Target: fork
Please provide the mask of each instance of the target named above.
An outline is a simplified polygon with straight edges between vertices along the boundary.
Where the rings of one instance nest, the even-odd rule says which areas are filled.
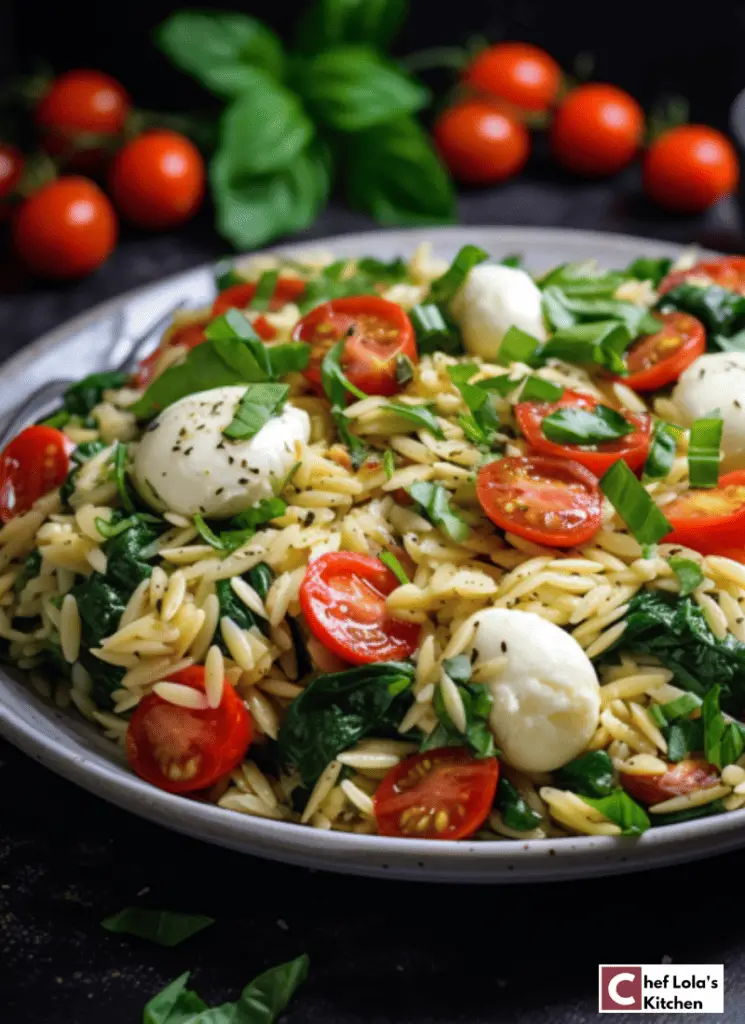
[[[0,432],[0,448],[4,447],[9,440],[25,425],[36,420],[39,414],[53,403],[61,401],[65,392],[75,381],[61,378],[48,381],[37,388],[10,413]],[[139,337],[132,339],[123,358],[115,365],[110,367],[104,366],[98,372],[125,372],[135,366],[152,341],[153,335],[160,332],[168,325],[176,311],[185,305],[185,301],[180,301],[160,315]],[[125,318],[123,311],[118,309],[114,321],[115,348],[120,344]]]

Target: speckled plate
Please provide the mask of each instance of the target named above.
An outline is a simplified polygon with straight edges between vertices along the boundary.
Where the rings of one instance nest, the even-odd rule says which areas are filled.
[[[653,830],[636,840],[587,837],[527,842],[443,842],[350,835],[249,817],[165,793],[141,781],[129,771],[119,751],[74,712],[62,712],[42,700],[16,675],[0,668],[0,734],[51,769],[114,804],[173,829],[210,842],[279,861],[356,874],[457,882],[521,882],[564,879],[639,870],[693,859],[745,845],[745,810]],[[531,269],[539,270],[563,261],[596,258],[603,267],[623,266],[638,255],[677,255],[680,248],[651,240],[565,230],[486,227],[377,232],[328,239],[305,246],[305,250],[328,248],[342,256],[371,255],[386,259],[409,254],[426,238],[441,255],[451,257],[464,243],[479,243],[497,257],[520,251]],[[0,367],[0,393],[17,402],[46,380],[70,375],[71,366],[79,377],[100,366],[100,352],[109,335],[110,317],[124,310],[128,328],[137,333],[180,298],[195,306],[214,295],[212,267],[207,266],[172,277],[109,302],[46,335]],[[303,246],[276,250],[301,256]]]

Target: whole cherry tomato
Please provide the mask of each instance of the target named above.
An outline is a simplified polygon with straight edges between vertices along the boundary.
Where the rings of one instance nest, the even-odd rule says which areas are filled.
[[[518,42],[504,42],[487,47],[478,54],[466,70],[464,77],[465,84],[476,91],[500,98],[517,107],[530,111],[544,112],[554,105],[561,83],[561,69],[555,60],[543,50],[530,44]]]
[[[83,177],[67,176],[47,184],[23,203],[13,226],[13,236],[15,247],[25,264],[35,273],[54,278],[71,278],[85,275],[103,263],[112,251],[117,237],[117,220],[109,199],[94,183]]]
[[[626,92],[614,86],[594,83],[588,83],[573,90],[559,106],[551,131],[551,149],[558,162],[568,170],[587,176],[600,176],[614,174],[633,160],[641,145],[644,128],[644,115],[638,103]]]
[[[739,180],[739,163],[736,151],[728,139],[720,131],[701,125],[681,125],[664,133],[650,146],[644,159],[643,180],[647,195],[662,206],[682,212],[697,212],[707,208],[724,196],[734,191]]]
[[[201,154],[190,140],[175,131],[153,130],[144,133],[125,145],[115,157],[110,168],[108,185],[116,206],[124,217],[135,225],[145,228],[162,229],[173,227],[186,221],[194,215],[202,202],[205,186],[205,169]]]
[[[86,144],[86,136],[109,135],[115,136],[121,133],[131,108],[131,101],[124,87],[115,79],[101,71],[80,69],[67,72],[55,78],[39,102],[35,112],[36,121],[41,131],[45,148],[54,155],[68,157],[76,167],[90,169],[101,166],[105,159],[105,153],[92,139]]]
[[[434,128],[434,140],[443,159],[455,177],[462,182],[474,184],[488,184],[503,181],[514,175],[524,166],[530,152],[530,136],[525,126],[511,113],[494,102],[478,99],[469,99],[458,103],[443,112],[436,121]]]

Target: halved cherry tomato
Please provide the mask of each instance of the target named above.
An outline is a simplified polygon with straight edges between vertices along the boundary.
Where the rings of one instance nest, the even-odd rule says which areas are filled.
[[[654,334],[644,336],[635,341],[626,354],[626,362],[629,372],[629,376],[615,378],[635,390],[643,392],[655,390],[674,381],[697,358],[706,351],[706,335],[704,327],[698,319],[686,313],[672,312],[655,315],[662,324],[660,331]]]
[[[495,757],[476,759],[466,749],[457,747],[436,749],[409,757],[390,770],[381,783],[374,797],[374,809],[380,834],[394,837],[451,840],[461,839],[474,833],[485,820],[493,804],[499,775],[499,764]]]
[[[320,556],[310,563],[301,584],[299,596],[301,606],[311,632],[331,651],[348,662],[359,664],[408,658],[417,647],[420,631],[417,624],[394,618],[387,610],[385,598],[399,585],[394,573],[375,557],[348,552],[332,552]]]
[[[548,440],[543,433],[541,423],[546,417],[560,408],[571,407],[591,411],[599,404],[595,398],[566,389],[563,395],[557,402],[522,402],[515,405],[515,414],[522,433],[533,448],[540,452],[576,460],[600,478],[612,464],[622,458],[633,471],[640,470],[646,461],[650,440],[652,422],[651,417],[645,414],[622,411],[623,416],[636,428],[633,432],[618,439],[594,445],[562,444]]]
[[[663,512],[674,530],[663,539],[665,543],[679,544],[705,554],[720,554],[732,557],[730,549],[742,549],[745,545],[745,470],[738,470],[721,476],[717,488],[689,490],[664,507]]]
[[[205,324],[197,322],[176,329],[170,337],[167,344],[168,348],[178,346],[190,350],[203,343],[206,339],[204,331]],[[163,353],[163,346],[161,345],[141,361],[135,374],[133,382],[133,386],[137,388],[147,387],[153,379],[155,369]]]
[[[623,788],[635,799],[646,805],[653,805],[664,801],[675,796],[684,795],[703,789],[711,788],[719,783],[719,774],[714,766],[703,760],[683,760],[677,763],[669,763],[666,773],[641,775],[624,772],[620,772],[620,782]]]
[[[5,523],[17,515],[29,510],[37,499],[63,483],[69,469],[69,455],[75,446],[66,435],[52,427],[37,425],[26,428],[9,443],[0,455],[0,522]]]
[[[477,480],[477,496],[486,515],[498,526],[536,543],[559,547],[571,547],[588,541],[600,527],[602,519],[602,499],[596,476],[579,463],[569,459],[533,455],[524,457],[509,457],[493,461],[481,467]]]
[[[367,394],[390,396],[401,390],[396,375],[398,357],[406,357],[413,362],[419,360],[413,327],[406,313],[399,305],[377,296],[361,296],[338,299],[318,306],[299,321],[293,333],[293,340],[310,343],[313,347],[310,364],[305,373],[306,377],[315,384],[321,383],[321,362],[332,346],[344,338],[341,366],[351,383]]]
[[[675,287],[690,280],[698,281],[702,280],[745,295],[745,256],[725,256],[709,260],[700,261],[687,270],[676,270],[671,272],[664,278],[659,286],[658,291],[663,294]]]
[[[207,707],[194,709],[173,704],[154,694],[145,697],[137,707],[129,723],[126,739],[128,761],[139,776],[157,787],[172,793],[191,792],[209,787],[240,764],[252,740],[253,726],[251,715],[234,689],[226,679],[220,705],[216,708]],[[204,693],[204,666],[194,666],[168,676],[168,680]]]
[[[233,285],[223,290],[214,301],[211,315],[216,316],[224,314],[229,308],[245,309],[253,300],[257,286],[256,282],[246,282]],[[302,294],[306,286],[304,281],[296,278],[280,277],[277,282],[273,295],[269,303],[268,310],[272,312],[278,312],[285,305],[298,299]]]

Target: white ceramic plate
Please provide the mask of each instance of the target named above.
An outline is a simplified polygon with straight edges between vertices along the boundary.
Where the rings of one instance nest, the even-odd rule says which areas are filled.
[[[119,752],[74,712],[62,712],[44,702],[19,679],[0,668],[0,734],[51,769],[113,803],[170,828],[216,844],[281,861],[349,873],[462,882],[555,880],[638,870],[693,859],[745,845],[745,810],[653,830],[637,840],[585,837],[536,842],[442,842],[350,835],[248,817],[168,794],[146,784],[130,773]],[[482,245],[496,257],[519,251],[533,271],[564,261],[594,258],[605,267],[623,266],[638,255],[678,255],[680,248],[649,240],[565,230],[487,227],[378,232],[335,238],[309,244],[304,249],[329,248],[341,256],[372,255],[385,259],[409,254],[426,238],[440,255],[450,257],[466,242]],[[181,298],[196,306],[214,295],[212,267],[201,267],[112,300],[40,339],[0,367],[0,393],[19,401],[42,382],[56,377],[81,376],[101,366],[95,355],[107,341],[106,318],[123,308],[132,331],[138,331]],[[300,255],[303,247],[292,247],[292,255]]]

